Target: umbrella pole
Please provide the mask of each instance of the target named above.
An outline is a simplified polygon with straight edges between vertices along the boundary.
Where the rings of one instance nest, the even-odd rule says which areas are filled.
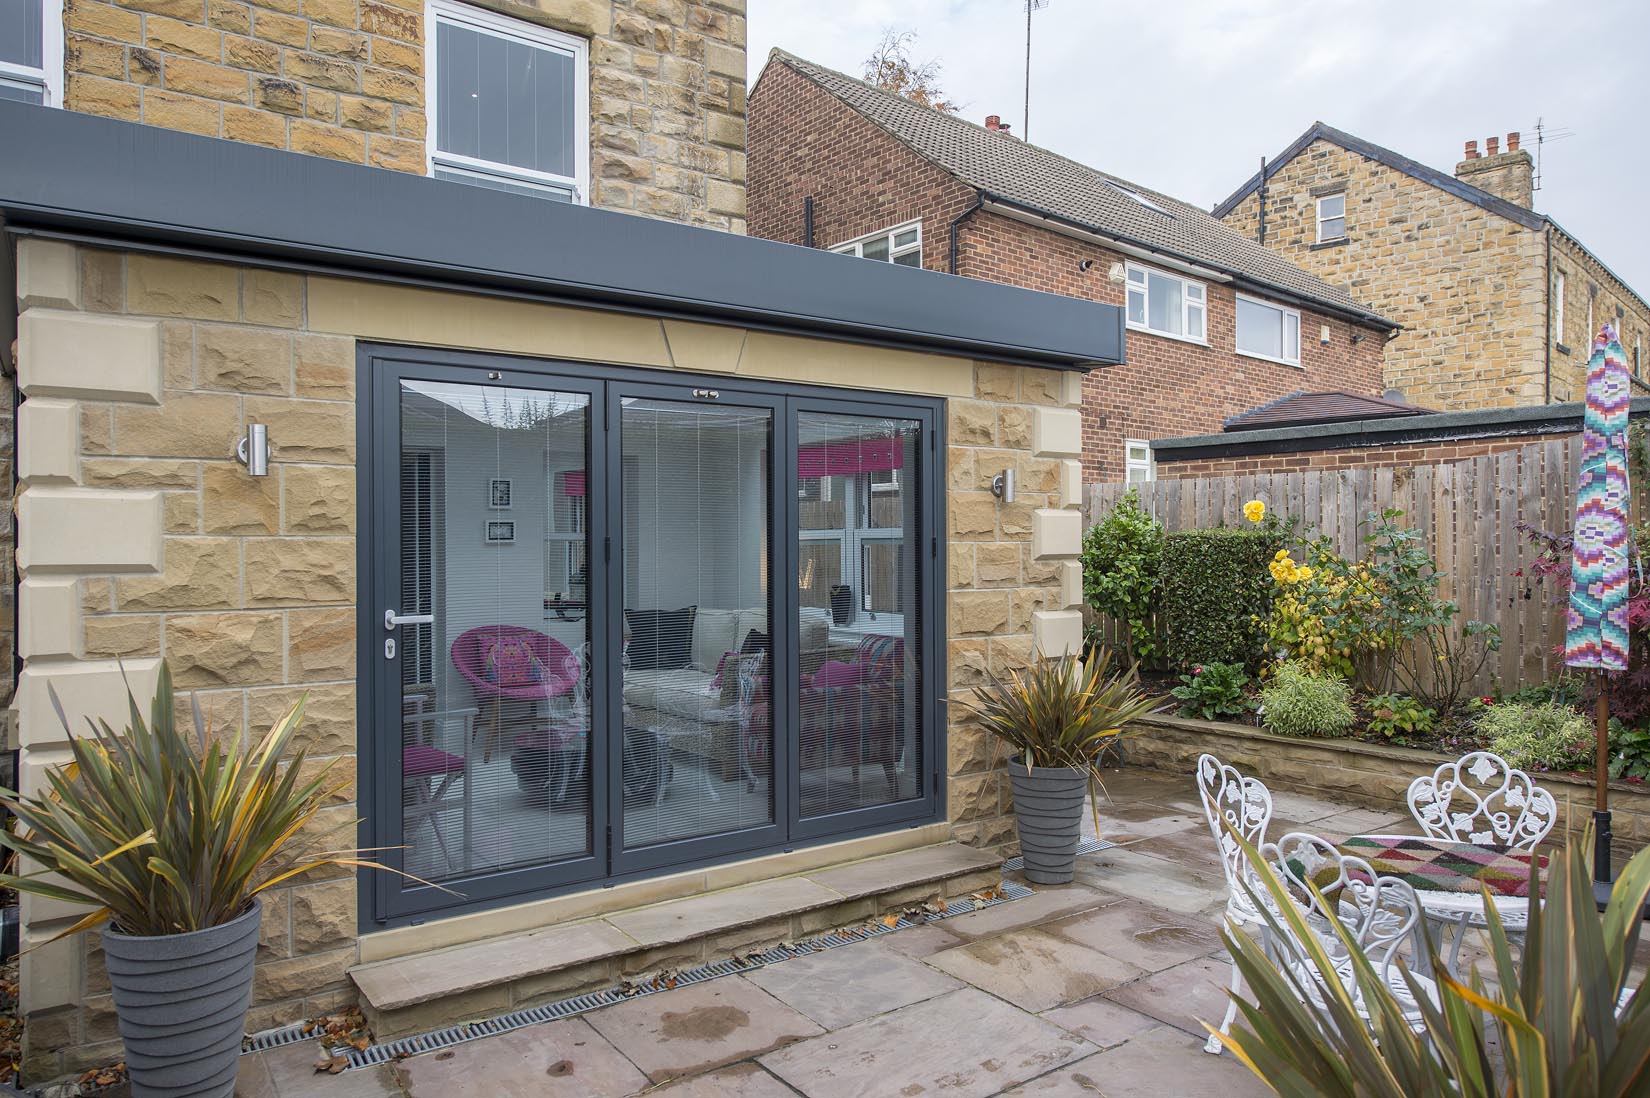
[[[1613,878],[1611,863],[1611,814],[1608,803],[1608,760],[1609,682],[1604,670],[1598,671],[1598,691],[1595,706],[1596,730],[1595,765],[1596,802],[1593,815],[1595,839],[1593,874],[1595,898],[1601,910],[1608,904]]]

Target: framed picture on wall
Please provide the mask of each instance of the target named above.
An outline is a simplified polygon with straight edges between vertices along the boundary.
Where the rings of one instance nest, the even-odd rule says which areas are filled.
[[[491,478],[489,484],[489,509],[500,510],[512,509],[513,501],[513,484],[511,478]]]
[[[511,521],[490,520],[485,523],[485,540],[487,544],[509,544],[515,542],[515,523]]]

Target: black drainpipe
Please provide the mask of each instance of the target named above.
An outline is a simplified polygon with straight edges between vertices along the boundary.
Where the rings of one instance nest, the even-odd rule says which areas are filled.
[[[803,203],[803,246],[811,249],[815,246],[814,239],[814,199],[811,195],[805,197]]]
[[[1545,275],[1546,283],[1543,298],[1545,306],[1544,330],[1545,334],[1544,359],[1544,404],[1550,404],[1552,400],[1552,351],[1554,336],[1552,331],[1553,305],[1552,299],[1553,291],[1552,250],[1551,246],[1552,230],[1549,224],[1544,230],[1545,246]]]
[[[1266,201],[1267,197],[1266,176],[1266,159],[1263,155],[1260,159],[1260,183],[1258,191],[1258,244],[1264,246],[1266,238]]]
[[[981,208],[985,200],[985,193],[977,190],[974,202],[949,223],[949,273],[955,275],[958,271],[958,261],[959,233],[962,223]]]

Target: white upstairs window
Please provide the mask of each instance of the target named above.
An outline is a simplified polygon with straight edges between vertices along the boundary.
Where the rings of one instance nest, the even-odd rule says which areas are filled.
[[[1316,203],[1317,241],[1321,243],[1344,239],[1346,235],[1346,195],[1342,193],[1318,197]]]
[[[62,0],[0,0],[0,99],[57,107],[62,107],[63,71]]]
[[[919,221],[866,235],[836,246],[830,250],[840,253],[854,255],[863,258],[915,267],[922,267],[921,225]]]
[[[1239,294],[1236,299],[1236,349],[1238,353],[1296,366],[1300,366],[1300,316],[1298,311]]]
[[[1203,283],[1131,263],[1127,265],[1127,323],[1130,328],[1200,343],[1206,342],[1206,288]]]

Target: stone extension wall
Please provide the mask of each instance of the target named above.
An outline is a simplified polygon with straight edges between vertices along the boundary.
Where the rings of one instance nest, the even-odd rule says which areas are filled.
[[[147,124],[419,174],[426,169],[425,0],[64,0],[66,99],[67,108]],[[744,225],[745,0],[489,0],[480,6],[590,40],[590,204],[740,232]]]
[[[951,269],[949,226],[974,203],[975,192],[781,61],[770,62],[751,98],[749,141],[752,171],[749,198],[751,234],[802,245],[804,198],[814,198],[814,244],[823,248],[911,221],[922,222],[922,266],[941,273]],[[1132,331],[1126,333],[1126,364],[1090,373],[1083,387],[1083,471],[1088,481],[1120,481],[1124,474],[1124,440],[1215,432],[1226,417],[1295,391],[1337,389],[1378,396],[1381,388],[1382,333],[1364,329],[1360,343],[1352,344],[1353,325],[1302,310],[1302,366],[1296,367],[1235,354],[1235,296],[1229,285],[1208,284],[1208,346]],[[976,210],[961,223],[958,238],[957,274],[1116,305],[1124,304],[1124,287],[1108,280],[1110,266],[1125,259],[1121,253],[994,214]],[[1322,346],[1318,334],[1327,323],[1331,342]]]
[[[1326,280],[1344,287],[1353,297],[1406,327],[1385,350],[1385,387],[1401,390],[1408,401],[1440,412],[1537,404],[1544,402],[1545,252],[1542,235],[1321,138],[1278,170],[1267,183],[1266,246]],[[1337,187],[1346,189],[1346,242],[1316,244],[1316,194]],[[1257,230],[1258,195],[1250,194],[1223,220],[1254,240]]]
[[[489,351],[770,380],[794,379],[948,399],[948,648],[951,698],[1036,651],[1067,652],[1081,640],[1079,375],[716,326],[23,239],[18,254],[20,425],[20,647],[25,663],[16,700],[25,793],[40,789],[42,770],[66,761],[66,741],[45,693],[54,687],[70,713],[125,723],[123,670],[141,699],[151,690],[161,656],[219,730],[262,730],[302,693],[309,698],[302,743],[318,759],[333,759],[343,786],[325,822],[345,825],[338,845],[354,842],[356,729],[356,343],[358,339]],[[249,1026],[254,1031],[344,1006],[353,996],[345,973],[361,954],[354,877],[316,873],[268,897]],[[114,1016],[95,935],[42,944],[77,918],[76,908],[25,897],[21,994],[28,1027],[25,1078],[35,1081],[119,1058]],[[958,839],[982,846],[1012,845],[1011,807],[999,752],[953,713],[946,778],[950,825]],[[269,477],[252,479],[230,456],[248,421],[267,424],[273,450]],[[442,945],[497,933],[484,912],[439,921]],[[987,491],[991,475],[1015,467],[1021,493],[1014,504],[999,504]]]

